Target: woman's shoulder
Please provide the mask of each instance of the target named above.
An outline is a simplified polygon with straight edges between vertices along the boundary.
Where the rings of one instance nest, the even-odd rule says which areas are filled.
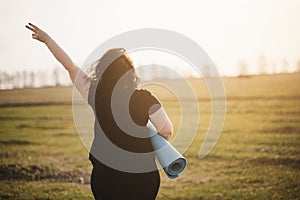
[[[135,96],[144,97],[148,98],[146,97],[155,97],[153,93],[149,90],[145,88],[139,88],[135,89],[135,90],[133,94]]]
[[[144,101],[145,103],[149,102],[147,103],[154,104],[161,104],[157,97],[149,90],[145,88],[138,88],[137,90],[136,88],[132,96],[132,97],[137,100]]]
[[[136,88],[134,92],[134,93],[147,94],[151,94],[151,91],[145,88]]]

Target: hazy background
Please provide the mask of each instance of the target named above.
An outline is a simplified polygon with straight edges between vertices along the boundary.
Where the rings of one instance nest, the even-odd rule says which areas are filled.
[[[69,54],[79,66],[97,46],[108,39],[123,32],[141,28],[161,28],[176,31],[187,36],[202,46],[214,62],[221,74],[226,92],[226,118],[222,132],[217,144],[209,155],[203,159],[199,159],[198,154],[208,130],[217,130],[211,123],[220,117],[212,118],[214,110],[219,114],[220,108],[214,109],[212,105],[212,96],[216,91],[209,91],[204,80],[192,78],[186,79],[197,97],[199,110],[194,109],[195,102],[190,98],[176,98],[183,90],[181,81],[170,79],[161,80],[147,86],[161,102],[174,125],[174,135],[171,141],[173,145],[179,129],[187,136],[195,130],[194,119],[199,119],[198,129],[192,143],[184,154],[188,161],[188,166],[179,179],[169,180],[164,172],[160,172],[161,184],[157,200],[234,199],[252,200],[257,199],[299,199],[300,195],[300,87],[300,0],[193,0],[151,1],[137,0],[117,1],[25,0],[0,0],[0,199],[93,199],[90,184],[91,164],[88,159],[89,149],[85,148],[77,133],[78,124],[75,123],[72,103],[73,87],[51,87],[33,88],[31,87],[70,85],[68,75],[43,44],[33,40],[30,32],[24,26],[29,22],[35,23],[48,32]],[[157,64],[164,64],[177,70],[181,66],[181,74],[187,75],[191,67],[166,53],[152,51],[134,55],[130,55],[137,66],[142,65],[155,64],[148,74],[166,74]],[[168,86],[179,90],[169,91]],[[12,88],[23,88],[25,89],[5,90]],[[183,121],[183,114],[189,118]],[[185,140],[177,146],[184,145]]]
[[[173,0],[162,0],[145,1],[133,0],[123,1],[119,0],[105,1],[90,0],[86,1],[56,0],[51,1],[29,0],[25,1],[17,0],[0,0],[0,72],[13,73],[20,71],[20,75],[33,72],[43,76],[56,77],[55,73],[59,74],[61,81],[64,82],[65,75],[59,66],[56,70],[59,64],[49,52],[44,45],[32,40],[30,31],[24,28],[25,24],[29,22],[35,23],[48,32],[71,56],[77,64],[81,65],[90,53],[100,44],[113,36],[123,32],[135,29],[147,27],[169,29],[184,34],[202,46],[216,65],[221,75],[233,76],[246,74],[293,72],[300,70],[300,28],[299,24],[300,14],[300,1],[296,0],[229,0],[225,1],[189,0],[185,1]],[[159,59],[140,56],[133,60],[138,64],[161,63]],[[170,59],[169,66],[179,65]]]

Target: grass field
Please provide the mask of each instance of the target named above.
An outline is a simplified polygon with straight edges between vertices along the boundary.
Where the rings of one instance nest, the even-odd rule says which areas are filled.
[[[201,115],[198,133],[192,144],[184,155],[188,160],[188,166],[179,179],[171,180],[161,171],[161,186],[157,199],[188,199],[192,200],[205,199],[300,199],[300,74],[282,74],[284,75],[259,76],[223,79],[227,96],[227,114],[222,134],[217,144],[211,153],[203,159],[199,159],[198,155],[200,147],[209,124],[211,115],[209,96],[204,84],[199,80],[190,80],[193,87],[197,88],[197,93]],[[71,99],[72,93],[72,88],[44,88],[40,89],[32,89],[0,91],[0,199],[93,199],[90,189],[89,180],[91,166],[88,160],[88,152],[83,146],[77,134],[73,120]],[[181,119],[177,101],[166,91],[161,88],[152,87],[153,91],[161,100],[175,125],[175,130],[178,129],[177,122]]]

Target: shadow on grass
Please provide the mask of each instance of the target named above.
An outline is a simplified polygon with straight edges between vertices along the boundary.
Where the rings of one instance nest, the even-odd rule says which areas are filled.
[[[300,133],[300,129],[299,127],[291,126],[287,125],[287,126],[276,127],[276,128],[265,129],[258,131],[261,133],[274,133],[285,134]]]
[[[82,170],[75,169],[66,171],[64,170],[60,170],[51,168],[47,166],[43,166],[31,165],[25,166],[13,164],[9,164],[7,165],[0,165],[0,180],[14,180],[33,181],[37,181],[46,179],[59,182],[71,182],[85,184],[89,184],[90,180],[89,177],[89,173]]]
[[[48,120],[46,121],[53,120],[59,120],[72,119],[72,117],[58,116],[31,116],[33,117],[25,116],[22,117],[18,116],[0,116],[0,121],[10,121],[15,120],[13,121],[24,120]]]
[[[16,126],[17,129],[32,129],[47,130],[56,130],[63,129],[63,127],[56,126],[44,125],[38,125],[26,123],[22,123],[22,124]]]
[[[298,169],[300,169],[300,161],[299,159],[285,158],[274,158],[263,157],[259,158],[251,159],[250,162],[256,165],[264,165],[281,166],[290,167],[297,170]]]
[[[24,140],[6,140],[4,141],[0,141],[0,145],[34,145],[39,143],[37,143]]]
[[[0,103],[0,107],[27,107],[44,106],[61,105],[72,105],[72,102],[67,102],[69,101],[63,102],[57,102],[54,101],[50,102],[27,102],[11,103],[8,102]]]

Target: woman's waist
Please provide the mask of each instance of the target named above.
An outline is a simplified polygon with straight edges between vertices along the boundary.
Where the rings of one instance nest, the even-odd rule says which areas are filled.
[[[150,154],[146,156],[144,155],[140,155],[138,159],[136,159],[128,157],[119,162],[115,162],[120,159],[112,156],[103,157],[103,156],[96,155],[90,151],[89,155],[89,159],[91,162],[94,168],[102,169],[104,171],[109,172],[130,174],[135,173],[133,174],[140,173],[146,173],[156,171],[158,170],[155,159],[155,156]]]

